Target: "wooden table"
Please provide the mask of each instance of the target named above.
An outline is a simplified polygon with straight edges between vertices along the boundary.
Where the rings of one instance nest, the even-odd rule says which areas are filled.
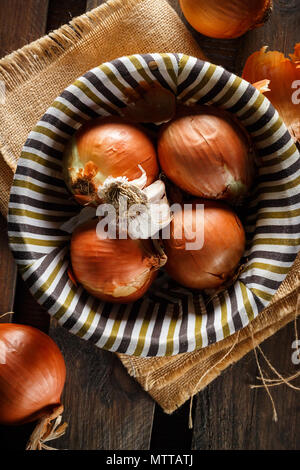
[[[66,435],[54,443],[58,449],[104,449],[108,450],[135,449],[176,449],[180,450],[197,449],[300,449],[300,416],[297,392],[283,386],[272,390],[279,417],[278,424],[273,422],[270,404],[264,390],[249,390],[258,372],[253,352],[249,354],[206,388],[194,401],[193,419],[194,425],[192,430],[188,430],[188,403],[171,416],[166,415],[126,372],[114,354],[97,349],[92,345],[70,334],[62,328],[51,325],[51,334],[59,345],[65,357],[68,373],[63,399],[65,410],[64,416],[69,425]],[[0,57],[18,48],[103,2],[98,0],[0,0]],[[223,66],[239,74],[248,55],[265,44],[287,53],[291,53],[295,42],[299,41],[300,9],[300,0],[275,0],[275,8],[271,19],[267,25],[235,40],[213,40],[192,32],[210,60]],[[14,321],[26,323],[48,331],[50,318],[35,301],[16,272],[16,268],[8,247],[5,221],[1,217],[0,230],[0,313],[15,310]],[[291,361],[291,345],[294,338],[292,325],[288,325],[263,344],[264,351],[280,371],[285,374],[294,371]],[[32,424],[15,428],[0,427],[0,449],[22,449],[32,428]],[[178,0],[169,0],[172,6],[179,12]]]

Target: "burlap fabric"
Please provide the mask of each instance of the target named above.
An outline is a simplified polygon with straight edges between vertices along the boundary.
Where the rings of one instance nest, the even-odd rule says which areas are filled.
[[[3,214],[7,214],[9,191],[18,158],[27,135],[61,91],[78,77],[95,66],[123,55],[152,52],[181,52],[198,57],[203,58],[203,54],[174,11],[165,0],[112,0],[87,14],[74,20],[69,24],[0,60],[0,80],[4,80],[6,87],[6,95],[4,104],[0,105],[0,149],[4,158],[0,157],[0,209]],[[299,255],[293,267],[269,306],[249,326],[238,333],[220,342],[195,352],[183,354],[168,358],[141,358],[118,355],[130,374],[133,376],[167,413],[171,413],[194,394],[202,389],[215,378],[227,367],[241,358],[257,344],[269,337],[295,317],[297,291],[300,284],[299,266],[300,260]]]

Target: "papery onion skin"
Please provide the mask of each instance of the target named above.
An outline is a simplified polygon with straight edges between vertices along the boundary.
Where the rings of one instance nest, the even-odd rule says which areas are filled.
[[[272,10],[272,0],[253,0],[249,1],[241,0],[180,0],[180,5],[183,13],[186,19],[195,30],[209,37],[225,39],[236,38],[250,30],[263,25],[267,20]]]
[[[110,117],[106,118],[96,118],[83,125],[75,134],[70,141],[65,150],[63,158],[63,176],[70,191],[74,194],[77,201],[83,205],[97,201],[97,189],[109,176],[114,177],[124,176],[131,180],[141,177],[140,165],[147,174],[147,185],[151,184],[157,177],[159,171],[155,148],[150,139],[140,126],[118,117]]]
[[[159,267],[165,263],[166,259],[154,250],[151,240],[115,239],[106,238],[104,230],[96,230],[98,222],[96,219],[85,223],[76,228],[72,235],[71,242],[71,263],[77,281],[91,294],[104,301],[119,303],[133,302],[143,296],[150,286],[155,278]]]
[[[266,46],[250,55],[246,62],[243,72],[242,77],[251,83],[266,79],[270,80],[269,87],[270,91],[266,91],[266,96],[277,110],[281,117],[284,121],[294,139],[300,141],[300,94],[293,84],[297,84],[300,79],[300,43],[295,45],[295,53],[290,55],[290,59],[285,57],[283,53],[276,51],[268,51]]]
[[[247,193],[252,184],[254,172],[254,160],[249,143],[245,136],[236,125],[223,117],[215,114],[203,112],[195,115],[180,116],[163,127],[158,142],[158,155],[161,168],[169,179],[184,191],[195,196],[216,199],[222,199],[239,203]]]
[[[33,421],[46,415],[56,408],[60,406],[60,398],[65,383],[66,371],[64,359],[58,347],[49,336],[37,329],[30,326],[10,323],[0,323],[0,423],[6,425],[18,425]]]
[[[200,200],[195,200],[190,208],[185,208],[185,218],[181,216],[180,212],[175,212],[170,231],[170,239],[163,240],[164,247],[168,260],[165,268],[170,276],[179,283],[186,287],[198,289],[212,289],[221,287],[224,283],[232,279],[245,249],[245,233],[241,222],[232,209],[224,203],[218,201]],[[204,243],[202,248],[197,250],[186,250],[186,243],[190,243],[194,240],[192,236],[196,228],[195,222],[197,209],[197,204],[204,204]],[[183,237],[176,239],[174,235],[176,231],[175,227],[179,227],[184,223]]]
[[[123,91],[123,95],[127,96],[128,103],[126,107],[120,110],[121,115],[131,121],[139,123],[152,123],[161,124],[162,122],[166,122],[173,118],[176,110],[176,99],[174,94],[156,82],[149,83],[145,81],[141,81],[136,88],[128,88]]]

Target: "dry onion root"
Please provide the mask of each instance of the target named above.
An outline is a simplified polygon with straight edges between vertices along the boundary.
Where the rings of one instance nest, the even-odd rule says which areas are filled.
[[[56,449],[47,445],[46,442],[57,439],[63,435],[64,435],[67,427],[67,423],[61,424],[63,409],[62,405],[56,408],[51,414],[40,419],[38,423],[30,437],[26,446],[26,450],[56,450]]]
[[[266,46],[259,51],[253,53],[247,60],[243,72],[242,77],[252,83],[264,80],[269,80],[269,90],[266,95],[273,105],[278,111],[288,128],[295,141],[300,140],[300,51],[300,43],[295,46],[294,54],[290,54],[290,58],[285,57],[283,53],[276,51],[268,51]]]
[[[0,424],[7,425],[18,425],[39,420],[30,438],[27,449],[50,449],[44,442],[60,437],[65,432],[67,424],[60,424],[63,407],[60,400],[65,381],[66,371],[64,359],[58,347],[49,336],[37,329],[30,326],[10,323],[0,323]]]
[[[194,29],[207,36],[215,38],[235,38],[240,36],[250,30],[263,25],[267,20],[272,10],[272,0],[252,0],[248,1],[242,0],[180,0],[180,5],[183,13],[186,19]]]

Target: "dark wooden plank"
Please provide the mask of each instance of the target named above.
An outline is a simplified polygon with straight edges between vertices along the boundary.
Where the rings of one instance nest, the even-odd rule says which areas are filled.
[[[27,0],[25,9],[23,0],[2,0],[0,7],[1,11],[0,20],[0,57],[1,57],[21,47],[25,44],[37,38],[44,33],[48,7],[48,0]],[[0,286],[1,290],[0,305],[0,314],[12,310],[15,289],[16,275],[16,266],[8,247],[7,232],[6,222],[2,216],[0,218]],[[12,318],[6,316],[1,321],[8,321]]]
[[[180,8],[178,0],[168,0],[169,4],[172,6],[196,40],[204,53],[207,59],[208,60],[224,67],[228,70],[234,72],[235,68],[237,54],[242,40],[241,38],[224,40],[225,39],[216,39],[207,37],[199,33],[191,27],[184,17]]]
[[[64,355],[67,366],[68,374],[63,399],[65,406],[64,418],[69,424],[68,434],[56,443],[57,448],[80,449],[149,449],[154,409],[154,404],[152,400],[127,373],[118,359],[115,355],[106,351],[100,350],[93,345],[72,335],[60,327],[51,326],[50,334],[60,347]],[[87,10],[94,8],[104,2],[100,0],[87,2]]]
[[[300,449],[300,437],[299,428],[300,424],[299,401],[299,396],[297,392],[285,386],[274,387],[270,389],[277,408],[278,418],[277,424],[272,419],[272,408],[269,399],[264,389],[250,389],[250,385],[261,383],[256,377],[258,373],[254,353],[250,352],[240,361],[226,371],[197,396],[197,400],[194,421],[193,449],[202,450],[255,449],[259,450]],[[291,361],[292,349],[291,345],[295,337],[292,323],[265,342],[262,347],[263,351],[283,376],[297,372],[300,366],[294,366]],[[274,376],[268,369],[264,361],[259,355],[261,365],[270,377]],[[299,379],[294,385],[300,385]]]
[[[13,321],[16,323],[30,325],[43,331],[46,333],[49,331],[50,321],[50,317],[47,311],[39,305],[30,292],[20,274],[18,274],[17,279],[16,289],[16,293],[14,305],[14,312]]]
[[[263,46],[268,45],[270,50],[278,50],[283,52],[286,54],[293,52],[294,46],[299,40],[300,8],[300,0],[274,0],[274,7],[272,15],[269,21],[261,28],[259,28],[247,33],[242,39],[236,63],[236,73],[241,73],[246,60],[249,55]]]
[[[0,57],[1,57],[40,37],[45,31],[48,6],[48,0],[26,0],[26,2],[23,0],[1,0],[0,33]]]
[[[65,437],[53,443],[57,448],[84,449],[132,449],[145,448],[149,446],[154,405],[152,401],[127,374],[115,356],[71,335],[61,327],[52,327],[51,334],[63,351],[68,369],[68,376],[63,398],[66,410],[64,416],[70,425]],[[249,385],[258,373],[255,362],[250,354],[214,382],[198,397],[195,413],[193,448],[274,448],[278,445],[284,448],[299,448],[296,394],[284,388],[274,391],[274,399],[278,405],[279,424],[275,425],[270,421],[272,415],[269,403],[262,390],[249,391]],[[284,50],[290,51],[295,39],[288,31],[280,32],[280,14],[284,25],[296,25],[299,20],[299,0],[277,1],[276,5],[279,9],[276,34],[266,33],[268,27],[249,33],[240,39],[232,41],[222,41],[206,38],[193,31],[193,33],[209,59],[238,72],[248,54],[267,42],[273,47],[279,47],[273,38],[280,36],[284,44]],[[267,353],[282,372],[293,371],[290,362],[292,334],[291,327],[287,327],[263,345]],[[29,322],[26,312],[35,311],[30,321],[40,322],[45,313],[25,291],[24,285],[19,281],[15,308],[21,322]],[[46,29],[53,29],[81,12],[81,1],[64,1],[55,2],[56,10],[50,9]],[[3,55],[28,41],[24,37],[24,13],[22,17],[22,34],[18,26],[7,26],[7,13],[4,27],[0,24],[1,43],[0,49]],[[16,436],[5,432],[4,448],[23,448]],[[41,0],[27,0],[26,5],[26,17],[34,6],[48,3]],[[2,0],[1,5],[20,5],[24,0]],[[102,0],[86,0],[89,8],[95,8]],[[160,421],[156,421],[156,442],[159,443]],[[173,417],[164,417],[165,425],[175,423]],[[169,0],[170,4],[179,10],[177,0]],[[166,438],[163,449],[173,445]],[[1,251],[0,265],[6,265]],[[9,41],[9,37],[16,41],[16,45]],[[187,405],[182,411],[187,415]],[[29,34],[35,29],[28,27]],[[22,306],[22,299],[24,295],[26,300]],[[285,346],[278,349],[278,343]],[[175,429],[178,434],[183,429]],[[290,18],[291,11],[295,17]],[[3,255],[8,257],[8,251]],[[269,434],[268,438],[261,436]]]
[[[279,423],[272,422],[272,412],[269,400],[264,390],[250,390],[249,385],[254,382],[258,372],[253,352],[251,352],[236,365],[232,367],[219,378],[211,384],[197,396],[194,423],[193,449],[299,449],[300,444],[299,425],[299,413],[298,396],[296,392],[284,386],[272,390],[279,417]],[[299,40],[298,30],[300,22],[300,0],[275,0],[273,14],[269,22],[263,27],[249,32],[236,42],[237,50],[236,58],[232,57],[230,66],[236,73],[240,74],[247,58],[250,54],[265,45],[269,45],[271,49],[281,50],[286,53],[292,52],[294,44]],[[291,344],[295,336],[292,324],[288,326],[264,343],[263,348],[269,358],[284,375],[295,372],[295,368],[291,363]],[[208,57],[213,61],[219,56],[212,49]]]
[[[93,345],[74,336],[62,328],[52,323],[50,331],[50,335],[57,343],[63,352],[67,367],[67,380],[64,391],[63,400],[65,408],[64,418],[69,424],[68,431],[65,436],[54,444],[57,448],[66,449],[149,449],[154,407],[154,403],[150,398],[127,373],[118,359],[114,354],[100,350]],[[19,277],[15,306],[15,320],[21,323],[30,324],[44,330],[47,329],[48,315],[35,301],[27,289],[23,281]],[[81,8],[86,5],[72,0],[58,1],[50,0],[47,30],[52,30],[57,28],[72,17],[82,13]],[[98,6],[94,3],[90,7]]]
[[[62,25],[67,23],[73,18],[80,15],[85,12],[86,8],[86,0],[49,0],[49,9],[47,21],[47,32],[58,28]]]
[[[48,7],[48,0],[27,0],[25,9],[23,0],[2,0],[0,7],[1,11],[0,20],[0,57],[5,55],[31,41],[38,38],[45,30],[45,25]],[[15,263],[8,247],[7,232],[7,227],[6,222],[2,216],[0,216],[0,286],[1,290],[0,303],[0,314],[12,310],[15,289],[16,275],[16,270]],[[8,321],[12,319],[6,316],[1,321]]]
[[[188,401],[170,415],[166,414],[159,406],[156,406],[154,416],[150,448],[154,451],[158,451],[164,449],[168,450],[173,449],[177,449],[181,451],[190,451],[193,435],[193,429],[188,429],[190,402]]]
[[[8,246],[7,227],[7,222],[1,214],[0,217],[0,287],[1,291],[0,300],[0,315],[13,310],[13,302],[15,290],[16,270],[16,266],[12,254],[9,250]],[[9,315],[4,316],[6,317],[0,318],[0,322],[6,322],[11,321],[11,316]]]
[[[152,400],[126,372],[116,355],[98,348],[92,344],[71,334],[61,327],[51,326],[50,334],[59,346],[64,356],[67,368],[67,379],[62,400],[65,406],[64,419],[70,424],[66,435],[54,443],[57,448],[64,449],[97,449],[116,450],[145,449],[149,448],[154,406]]]
[[[44,34],[48,7],[48,0],[26,0],[26,7],[23,0],[2,0],[0,7],[0,57],[21,47],[25,44],[36,39]],[[0,287],[1,291],[0,300],[0,314],[8,310],[12,310],[14,298],[16,275],[16,266],[8,246],[6,221],[0,215]],[[0,426],[0,449],[20,450],[24,449],[27,440],[33,428],[33,423],[22,426],[14,427],[8,427]],[[3,321],[8,322],[11,318],[4,317]]]

